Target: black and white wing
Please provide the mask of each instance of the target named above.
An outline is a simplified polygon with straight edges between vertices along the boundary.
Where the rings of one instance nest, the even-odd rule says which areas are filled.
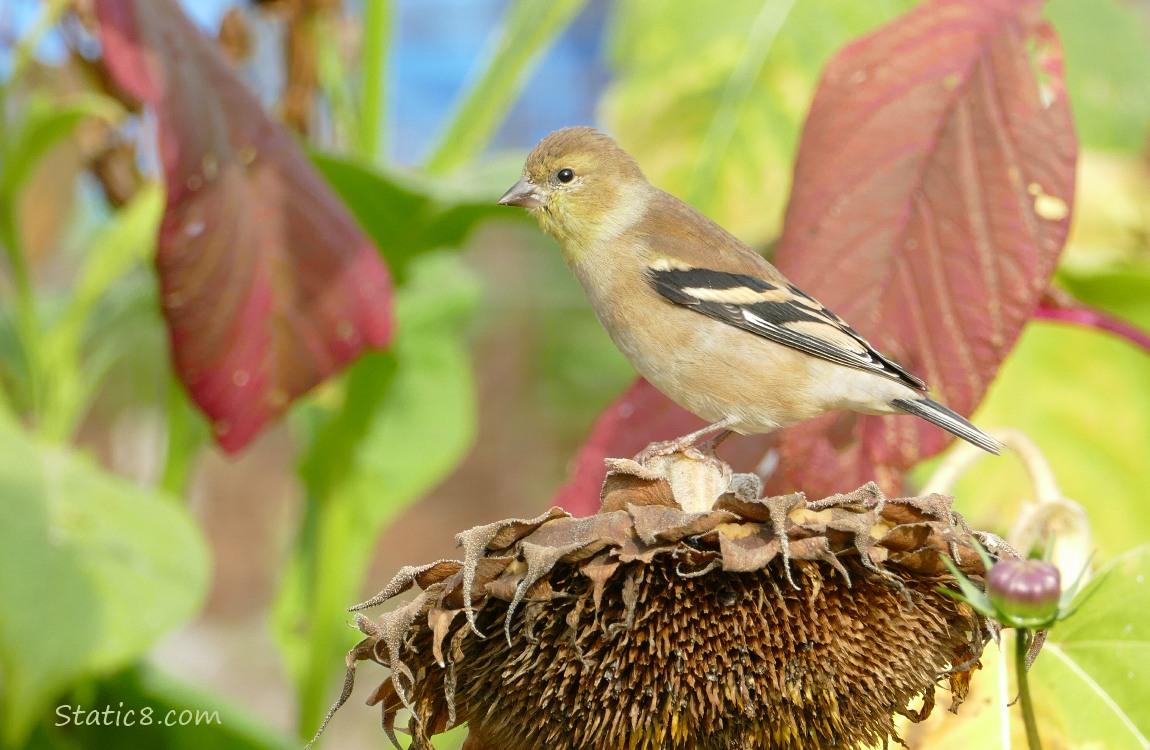
[[[903,383],[917,390],[926,391],[924,382],[872,348],[870,344],[840,318],[801,290],[789,284],[775,284],[754,276],[693,267],[663,257],[648,265],[648,279],[655,290],[667,300],[762,337],[838,364],[875,373]]]

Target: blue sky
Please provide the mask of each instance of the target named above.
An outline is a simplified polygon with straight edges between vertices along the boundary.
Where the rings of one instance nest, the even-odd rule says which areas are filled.
[[[497,30],[508,0],[395,0],[393,55],[390,65],[390,134],[394,161],[416,164],[432,144],[452,111],[457,99],[478,70]],[[545,57],[495,141],[495,147],[528,147],[548,132],[569,124],[594,124],[594,106],[607,79],[600,52],[605,2],[593,2]],[[9,38],[22,36],[35,22],[44,6],[37,0],[4,0],[0,5],[0,30]],[[232,0],[182,0],[183,8],[207,31],[214,33],[224,12],[236,2]],[[47,34],[37,52],[44,61],[53,62],[61,59],[65,51],[58,35]],[[10,62],[7,48],[0,46],[0,76],[6,75]],[[345,4],[353,10],[359,3],[350,0]]]

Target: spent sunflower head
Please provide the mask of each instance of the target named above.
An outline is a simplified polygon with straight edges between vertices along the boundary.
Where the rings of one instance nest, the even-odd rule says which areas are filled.
[[[381,706],[384,728],[393,740],[400,711],[406,709],[413,748],[431,748],[431,736],[467,721],[469,749],[619,749],[864,747],[896,737],[894,719],[899,713],[919,721],[931,712],[939,685],[949,685],[956,708],[994,624],[967,604],[939,591],[955,582],[942,557],[950,556],[969,579],[980,580],[985,572],[971,533],[943,495],[886,500],[875,485],[810,503],[802,494],[762,498],[754,476],[726,474],[706,503],[686,497],[717,483],[697,480],[703,470],[675,459],[653,469],[619,461],[604,486],[601,512],[579,519],[555,508],[533,519],[509,519],[459,533],[464,558],[402,569],[381,593],[353,610],[375,606],[417,586],[417,596],[374,620],[357,613],[355,622],[366,637],[348,654],[345,690],[333,711],[350,696],[357,663],[370,660],[391,670],[368,700]]]

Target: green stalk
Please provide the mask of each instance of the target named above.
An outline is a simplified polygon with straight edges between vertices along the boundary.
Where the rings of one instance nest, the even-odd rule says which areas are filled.
[[[208,431],[202,419],[197,416],[189,402],[189,397],[173,372],[169,377],[165,400],[165,419],[167,430],[166,454],[159,484],[160,489],[175,497],[186,498],[198,451],[207,440]]]
[[[1017,629],[1015,636],[1016,649],[1015,662],[1019,694],[1019,701],[1025,725],[1029,750],[1041,750],[1042,746],[1039,734],[1028,682],[1027,658],[1028,654],[1029,631],[1024,629]]]
[[[28,371],[28,382],[32,414],[38,417],[43,401],[43,381],[41,345],[41,331],[38,319],[35,291],[22,246],[17,221],[14,196],[0,195],[0,242],[4,247],[15,285],[15,320],[16,330],[25,358]]]
[[[387,145],[383,134],[386,121],[387,97],[387,75],[392,29],[393,11],[390,0],[364,0],[363,20],[362,87],[360,98],[359,133],[360,154],[375,164],[385,162]]]
[[[706,205],[709,196],[713,195],[719,169],[724,162],[744,107],[753,92],[755,82],[764,66],[774,40],[788,17],[795,0],[767,0],[751,27],[742,53],[723,90],[722,97],[699,150],[688,193],[688,200],[696,206]]]
[[[15,307],[16,329],[26,359],[32,413],[38,420],[43,401],[43,361],[40,342],[42,334],[37,315],[37,303],[29,269],[24,254],[17,216],[16,195],[0,191],[0,242],[4,247],[14,281],[16,296]],[[40,18],[14,49],[12,67],[6,85],[0,85],[0,144],[7,144],[6,100],[9,87],[19,79],[32,60],[37,46],[45,33],[56,24],[63,13],[71,5],[71,0],[51,0],[45,6]]]
[[[516,0],[507,12],[498,42],[483,73],[466,94],[426,163],[428,172],[443,174],[464,165],[478,156],[489,143],[545,51],[583,7],[587,0],[552,0],[546,3],[535,0]]]
[[[62,15],[72,5],[72,0],[51,0],[45,6],[42,14],[35,24],[17,45],[14,51],[12,66],[9,77],[10,81],[18,80],[26,67],[31,61],[37,46],[46,32],[56,25]]]

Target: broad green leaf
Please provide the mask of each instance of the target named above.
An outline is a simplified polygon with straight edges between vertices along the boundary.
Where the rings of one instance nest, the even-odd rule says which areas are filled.
[[[471,230],[491,218],[525,221],[525,212],[509,210],[496,204],[499,195],[517,179],[515,171],[501,167],[490,171],[490,184],[483,186],[486,192],[463,188],[449,189],[443,184],[415,177],[387,174],[335,156],[312,153],[313,162],[350,209],[362,227],[376,242],[398,282],[403,283],[414,258],[433,250],[458,246]]]
[[[1031,673],[1035,698],[1043,714],[1060,717],[1071,747],[1099,747],[1116,750],[1150,747],[1150,625],[1145,614],[1150,610],[1150,545],[1143,545],[1120,556],[1102,569],[1078,599],[1085,604],[1069,618],[1054,627]]]
[[[206,546],[188,515],[172,499],[104,473],[87,458],[60,447],[36,443],[11,422],[0,422],[0,602],[0,667],[3,671],[3,740],[16,743],[34,723],[49,712],[49,702],[67,686],[88,677],[112,671],[139,657],[158,637],[195,613],[205,593],[209,573]]]
[[[463,331],[477,304],[478,292],[475,280],[454,254],[436,253],[412,260],[409,282],[398,292],[398,334],[390,353],[362,358],[348,372],[345,402],[326,428],[317,407],[301,415],[311,439],[302,474],[310,497],[296,555],[289,561],[275,610],[275,629],[290,672],[301,693],[301,736],[311,736],[323,712],[333,699],[342,656],[354,639],[344,612],[361,595],[364,574],[378,536],[385,524],[443,478],[466,453],[475,431],[475,397]]]
[[[473,160],[480,155],[509,111],[531,72],[545,51],[583,7],[587,0],[552,0],[546,3],[535,0],[514,0],[506,12],[504,25],[483,72],[463,98],[427,161],[427,171],[434,173],[449,172]]]
[[[1090,270],[1065,270],[1058,278],[1076,299],[1116,315],[1146,330],[1150,330],[1150,258],[1140,263],[1129,263],[1118,267]]]
[[[113,411],[118,408],[130,408],[157,403],[162,399],[171,370],[167,358],[157,356],[157,352],[166,352],[169,342],[159,308],[158,293],[154,271],[138,267],[119,278],[93,309],[85,322],[83,340],[82,369],[89,386],[99,388],[99,394],[92,396],[101,408]]]
[[[703,203],[716,187],[723,161],[730,152],[742,113],[747,107],[779,31],[786,21],[794,5],[794,0],[768,0],[757,12],[746,34],[741,52],[722,89],[719,100],[704,135],[689,182],[686,197],[690,202]]]
[[[476,281],[455,255],[437,254],[422,260],[399,302],[400,324],[405,327],[395,346],[399,366],[384,403],[360,447],[360,466],[352,478],[364,522],[378,527],[396,512],[377,500],[383,487],[394,505],[409,503],[438,482],[462,457],[470,445],[475,426],[475,405],[469,358],[462,338],[465,326],[477,308],[479,292]]]
[[[1150,539],[1150,515],[1146,511],[1146,499],[1150,494],[1150,474],[1146,470],[1147,447],[1150,441],[1150,358],[1142,351],[1106,333],[1037,320],[1028,326],[972,421],[985,428],[1008,427],[1019,429],[1033,439],[1051,464],[1064,495],[1082,504],[1092,524],[1095,543],[1103,560]],[[986,457],[971,469],[955,487],[956,507],[974,527],[1007,533],[1023,501],[1035,499],[1033,489],[1018,460],[1008,452],[1001,457]],[[917,476],[926,476],[930,467],[921,467]]]
[[[1046,6],[1046,14],[1054,24],[1063,42],[1066,58],[1066,78],[1078,136],[1084,146],[1133,154],[1143,154],[1150,121],[1150,18],[1144,5],[1117,0],[1051,0]]]
[[[28,748],[49,746],[68,747],[144,748],[151,750],[197,750],[208,747],[218,750],[285,750],[299,747],[286,737],[275,732],[222,695],[190,685],[154,667],[141,665],[117,674],[60,701],[60,706],[31,738]],[[111,708],[107,724],[88,724],[92,711],[100,711]]]
[[[790,184],[796,147],[813,89],[825,60],[843,44],[914,5],[910,0],[881,0],[861,4],[850,0],[807,0],[795,3],[777,37],[772,38],[773,22],[787,10],[780,1],[738,0],[724,4],[721,13],[705,3],[665,3],[657,0],[621,0],[612,28],[611,60],[617,76],[604,101],[605,123],[659,186],[686,199],[744,239],[762,244],[777,233]]]

